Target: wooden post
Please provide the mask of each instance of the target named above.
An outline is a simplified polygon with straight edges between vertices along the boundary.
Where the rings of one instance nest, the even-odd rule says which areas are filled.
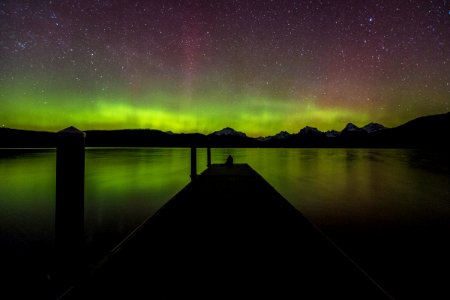
[[[191,147],[191,176],[190,174],[191,180],[192,180],[196,178],[197,176],[197,162],[196,147]]]
[[[211,148],[209,147],[207,147],[207,167],[210,167],[211,165]]]
[[[65,282],[73,280],[79,273],[82,269],[82,265],[84,256],[84,182],[85,160],[85,133],[73,127],[69,127],[57,133],[56,187],[55,228],[56,270],[58,281]]]

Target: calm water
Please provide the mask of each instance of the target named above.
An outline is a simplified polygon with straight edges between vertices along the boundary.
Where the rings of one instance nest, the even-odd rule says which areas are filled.
[[[450,248],[447,244],[450,231],[450,180],[448,154],[416,150],[374,149],[212,149],[213,163],[223,163],[228,155],[232,154],[236,163],[248,163],[391,293],[399,299],[423,295],[437,298],[447,292],[444,287],[450,279],[448,274]],[[86,180],[85,199],[86,237],[90,260],[94,262],[150,216],[177,192],[189,182],[190,149],[140,148],[107,149],[87,149],[86,156]],[[1,263],[12,270],[8,280],[45,281],[53,250],[55,186],[55,150],[0,150],[0,221]],[[206,155],[204,149],[198,149],[198,171],[205,169]]]

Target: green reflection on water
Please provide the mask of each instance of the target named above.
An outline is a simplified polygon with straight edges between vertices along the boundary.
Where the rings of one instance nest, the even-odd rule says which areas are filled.
[[[446,199],[449,195],[448,160],[436,160],[436,155],[415,150],[381,149],[212,149],[212,163],[223,163],[229,154],[233,155],[235,163],[248,163],[259,172],[296,207],[317,224],[330,225],[346,222],[414,222],[448,216],[449,210]],[[169,148],[100,148],[86,150],[86,182],[85,195],[87,239],[92,242],[94,234],[124,235],[150,216],[185,185],[189,182],[190,162],[189,149]],[[37,240],[53,235],[55,178],[55,150],[1,150],[0,162],[0,173],[5,174],[0,182],[0,210],[2,235],[15,235]],[[206,149],[198,149],[198,174],[206,168]]]
[[[147,149],[124,148],[120,149],[100,149],[89,149],[86,154],[86,218],[88,243],[94,245],[93,248],[105,248],[105,242],[111,246],[119,241],[135,227],[143,222],[189,182],[190,158],[188,149],[153,148]]]
[[[444,245],[442,237],[450,233],[450,206],[448,202],[450,190],[447,154],[416,150],[382,149],[212,149],[212,163],[224,163],[229,154],[233,155],[235,163],[248,163],[296,207],[330,236],[359,262],[376,275],[392,290],[399,289],[398,295],[414,295],[415,290],[410,288],[412,281],[417,288],[425,276],[416,273],[410,263],[411,259],[427,253],[434,259],[433,263],[438,264],[450,249]],[[152,148],[95,148],[86,150],[86,177],[85,194],[86,238],[91,259],[98,258],[149,217],[168,200],[189,182],[190,162],[190,149]],[[2,257],[38,262],[40,267],[48,262],[53,243],[55,188],[55,150],[0,150],[0,237]],[[206,149],[198,149],[197,169],[199,174],[206,166]],[[434,271],[426,266],[422,266],[423,270]],[[374,256],[383,258],[374,262]],[[405,278],[401,284],[399,278]]]
[[[235,162],[247,162],[267,180],[296,207],[317,224],[329,225],[352,222],[393,222],[397,223],[409,221],[414,222],[423,218],[433,219],[450,215],[446,199],[449,195],[448,156],[444,153],[432,153],[418,150],[398,149],[213,149],[213,161],[223,162],[229,152],[235,157]]]
[[[34,241],[48,240],[53,236],[54,206],[56,169],[55,150],[35,150],[0,150],[0,172],[1,176],[0,185],[0,220],[1,234],[7,236],[14,237],[16,241],[23,244]]]

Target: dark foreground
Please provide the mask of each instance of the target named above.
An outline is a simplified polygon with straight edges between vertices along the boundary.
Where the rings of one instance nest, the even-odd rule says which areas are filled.
[[[216,299],[251,298],[298,299],[302,298],[355,299],[385,299],[390,297],[343,254],[258,174],[247,164],[230,166],[213,165],[180,192],[113,252],[99,265],[90,278],[72,288],[64,295],[64,299],[92,298],[105,299],[112,298],[135,299],[139,298],[158,299]]]

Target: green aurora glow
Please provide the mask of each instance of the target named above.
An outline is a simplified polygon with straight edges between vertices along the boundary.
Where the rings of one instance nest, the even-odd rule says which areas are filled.
[[[283,130],[293,133],[308,125],[323,130],[341,130],[349,122],[361,126],[374,121],[392,127],[423,115],[449,112],[450,78],[450,45],[444,38],[449,36],[449,16],[443,8],[430,2],[427,9],[411,7],[411,11],[399,13],[394,4],[385,4],[382,12],[370,3],[348,7],[335,4],[328,6],[292,1],[285,5],[299,14],[291,17],[285,10],[266,2],[245,2],[249,6],[223,7],[219,1],[214,9],[199,3],[195,8],[183,3],[174,4],[169,13],[159,2],[150,1],[135,11],[125,4],[87,3],[82,1],[70,8],[55,3],[30,5],[31,1],[2,2],[0,62],[0,127],[55,131],[73,125],[83,130],[147,128],[166,131],[210,133],[228,126],[254,137],[272,135]],[[411,15],[423,22],[410,22]],[[366,16],[364,11],[373,11],[374,15]],[[303,16],[308,16],[308,22],[303,22]],[[124,13],[121,19],[113,16]]]
[[[306,125],[317,127],[322,130],[342,129],[349,121],[361,126],[373,121],[381,122],[387,126],[394,126],[420,114],[439,112],[439,108],[435,108],[424,105],[419,111],[406,114],[392,114],[391,111],[397,109],[396,105],[389,102],[380,110],[367,105],[361,106],[321,106],[319,101],[312,95],[297,99],[278,99],[264,95],[234,95],[233,104],[226,100],[230,96],[220,92],[210,91],[193,99],[182,93],[172,93],[164,91],[148,91],[136,96],[119,93],[89,94],[53,89],[43,95],[38,91],[28,90],[23,85],[16,88],[2,87],[1,102],[3,108],[0,112],[1,125],[13,128],[56,131],[74,124],[82,130],[98,129],[149,128],[177,132],[198,132],[207,134],[227,126],[246,132],[251,137],[273,134],[282,130],[297,132]],[[400,94],[396,98],[408,97]],[[424,101],[418,98],[418,104]]]

